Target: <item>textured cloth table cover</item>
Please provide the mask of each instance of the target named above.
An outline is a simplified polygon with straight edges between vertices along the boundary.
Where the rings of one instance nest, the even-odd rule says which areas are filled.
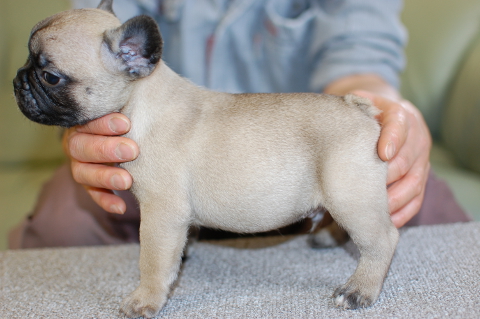
[[[168,302],[157,318],[463,318],[480,318],[480,222],[471,223],[414,227],[401,230],[400,241],[380,298],[374,306],[359,310],[346,310],[335,308],[331,296],[334,289],[345,282],[355,269],[359,255],[354,245],[350,242],[339,248],[318,250],[308,247],[305,236],[253,238],[192,243],[180,274]],[[119,309],[121,300],[136,287],[139,281],[138,261],[139,245],[6,251],[0,253],[0,318],[122,318]]]

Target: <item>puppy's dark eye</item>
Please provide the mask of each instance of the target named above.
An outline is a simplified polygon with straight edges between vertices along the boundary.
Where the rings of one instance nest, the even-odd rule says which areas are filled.
[[[59,83],[60,82],[60,78],[48,72],[43,72],[43,78],[47,83],[51,85],[55,85]]]

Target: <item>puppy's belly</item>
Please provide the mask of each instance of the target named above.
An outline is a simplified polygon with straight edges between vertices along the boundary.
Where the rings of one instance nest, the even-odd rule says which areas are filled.
[[[315,191],[314,185],[306,180],[279,181],[276,185],[271,182],[258,182],[254,184],[244,185],[240,183],[224,184],[220,182],[215,185],[218,187],[205,187],[194,190],[192,198],[193,210],[196,223],[200,225],[241,233],[261,232],[279,228],[297,221],[305,217],[314,209],[320,205],[319,192]]]

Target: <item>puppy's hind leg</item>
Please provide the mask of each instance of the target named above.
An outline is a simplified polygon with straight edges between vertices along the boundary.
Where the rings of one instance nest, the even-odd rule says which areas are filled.
[[[346,230],[360,251],[360,258],[356,270],[344,285],[336,289],[333,296],[337,306],[347,309],[353,309],[370,306],[377,300],[394,254],[399,235],[389,216],[386,188],[383,180],[367,180],[356,185],[351,184],[352,188],[342,192],[336,192],[334,188],[330,194],[335,194],[328,199],[326,207],[342,228]]]

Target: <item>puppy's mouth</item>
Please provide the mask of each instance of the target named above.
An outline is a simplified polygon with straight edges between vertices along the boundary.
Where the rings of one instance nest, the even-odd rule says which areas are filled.
[[[38,123],[48,125],[55,125],[65,127],[71,127],[77,125],[84,124],[86,121],[82,115],[78,107],[67,98],[67,105],[59,102],[57,98],[50,93],[48,88],[44,86],[39,78],[37,73],[30,62],[24,67],[19,69],[13,82],[16,101],[20,109],[25,116],[31,120]],[[63,89],[62,94],[68,94],[67,90]]]

